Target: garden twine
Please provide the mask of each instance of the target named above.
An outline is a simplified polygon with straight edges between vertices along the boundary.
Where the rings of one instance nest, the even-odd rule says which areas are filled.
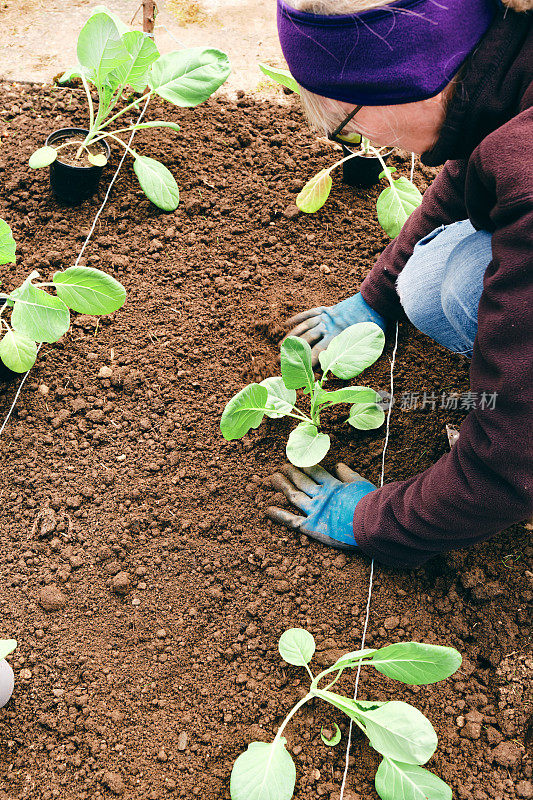
[[[74,266],[77,267],[89,241],[94,231],[99,218],[108,200],[112,188],[116,180],[124,162],[125,158],[129,150],[125,148],[116,170],[110,182],[103,201],[95,216],[92,225],[76,259]],[[0,428],[0,436],[2,435],[14,409],[19,397],[24,384],[33,366],[23,376],[18,388],[11,406]],[[146,111],[150,98],[148,97],[140,114],[135,124],[138,124],[142,119]],[[130,147],[136,131],[132,130],[127,146]],[[37,350],[37,356],[42,346],[41,342]]]
[[[379,486],[382,487],[384,483],[385,467],[385,460],[390,434],[390,419],[393,405],[394,385],[394,370],[398,341],[399,325],[396,321],[395,340],[391,361],[390,372],[390,401],[386,421],[386,431],[382,455],[380,482]],[[360,649],[364,649],[369,619],[373,585],[374,571],[374,559],[371,560],[366,610]],[[339,800],[343,800],[349,765],[349,759],[351,746],[353,726],[353,720],[350,719],[348,738],[345,760],[345,767],[341,787]],[[357,668],[353,699],[357,700],[358,688],[362,663],[360,660]]]

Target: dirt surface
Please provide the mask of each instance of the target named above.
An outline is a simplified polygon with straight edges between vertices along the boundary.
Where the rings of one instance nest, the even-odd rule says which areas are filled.
[[[183,47],[216,47],[228,53],[233,70],[225,86],[224,92],[232,94],[239,88],[282,96],[281,90],[272,82],[266,80],[257,67],[257,61],[283,64],[276,28],[276,7],[274,1],[254,0],[158,0],[155,33],[155,40],[160,52],[165,53]],[[3,0],[0,4],[0,79],[50,82],[55,75],[76,63],[76,43],[79,32],[98,0],[11,0]],[[142,10],[137,0],[108,0],[102,4],[120,16],[125,23],[142,30]]]
[[[226,400],[249,380],[277,373],[282,320],[307,306],[334,302],[354,292],[387,240],[377,224],[374,206],[377,190],[353,190],[341,185],[337,175],[329,204],[313,217],[298,216],[293,197],[304,181],[334,156],[305,129],[298,107],[278,107],[242,96],[235,105],[212,98],[203,108],[178,113],[154,103],[149,115],[179,120],[181,132],[141,132],[135,149],[162,160],[176,175],[183,196],[177,212],[165,216],[146,200],[127,161],[84,256],[84,263],[108,270],[127,286],[128,304],[110,319],[74,316],[72,329],[60,344],[44,347],[0,443],[2,462],[0,524],[0,636],[17,638],[15,695],[0,715],[0,799],[70,799],[197,797],[226,800],[232,763],[252,739],[269,739],[307,684],[304,671],[281,663],[276,642],[285,628],[302,625],[314,634],[318,644],[315,668],[360,645],[368,585],[369,561],[337,554],[266,521],[263,508],[275,500],[267,477],[282,462],[290,422],[270,420],[239,442],[225,443],[217,427]],[[460,672],[441,685],[408,689],[371,672],[362,675],[360,697],[375,699],[406,698],[428,715],[438,731],[440,747],[428,766],[448,781],[460,800],[532,798],[530,604],[532,593],[533,546],[526,526],[516,526],[471,551],[447,555],[412,573],[376,568],[368,641],[373,647],[404,639],[455,645],[465,658]],[[36,267],[44,276],[73,262],[102,197],[75,209],[60,207],[49,194],[47,173],[28,170],[27,158],[54,128],[85,122],[76,91],[3,87],[0,216],[10,222],[19,245],[17,267],[2,269],[2,284],[10,288]],[[342,717],[321,704],[311,703],[287,729],[288,744],[297,765],[296,798],[338,800],[348,730]],[[393,410],[386,480],[403,479],[431,465],[447,448],[445,422],[458,425],[465,411],[402,410],[400,401]],[[394,394],[465,391],[468,387],[467,363],[401,324]],[[347,429],[339,412],[330,419],[333,441],[328,463],[341,458],[377,482],[385,432]],[[345,800],[372,798],[377,755],[356,735]],[[364,383],[387,390],[391,341],[382,359],[362,376]],[[320,726],[337,721],[343,732],[342,745],[329,749],[320,742]],[[16,387],[0,389],[0,412],[4,418]],[[434,174],[424,168],[415,177],[422,190]],[[103,177],[109,179],[118,159],[116,149]],[[343,690],[353,692],[353,676],[345,676]],[[406,172],[408,160],[394,163]]]

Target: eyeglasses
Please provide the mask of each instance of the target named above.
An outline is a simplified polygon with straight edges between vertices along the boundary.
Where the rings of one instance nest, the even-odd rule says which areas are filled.
[[[357,105],[332,133],[328,135],[328,139],[337,143],[345,147],[351,142],[345,138],[340,135],[342,131],[346,126],[355,116],[361,109],[363,107],[361,105]]]

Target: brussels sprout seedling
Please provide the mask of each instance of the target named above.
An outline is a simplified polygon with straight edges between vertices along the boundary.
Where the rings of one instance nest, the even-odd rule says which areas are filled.
[[[242,438],[249,430],[260,425],[265,415],[271,418],[292,417],[300,423],[290,434],[286,448],[287,458],[297,467],[313,466],[323,459],[330,447],[330,436],[320,431],[321,410],[340,403],[351,404],[348,423],[355,428],[365,430],[378,428],[384,421],[384,412],[379,404],[383,400],[377,392],[364,386],[351,386],[327,392],[323,386],[329,374],[345,379],[351,379],[375,362],[383,351],[385,336],[380,327],[371,321],[350,326],[332,340],[326,350],[318,355],[323,374],[320,382],[314,379],[311,349],[307,342],[297,337],[286,337],[281,346],[281,377],[270,377],[259,383],[249,384],[228,402],[222,415],[220,426],[224,438],[231,440]],[[296,406],[297,389],[310,396],[310,415],[306,414]]]
[[[37,343],[58,341],[70,328],[70,309],[80,313],[95,315],[109,314],[121,308],[126,298],[126,292],[120,283],[100,270],[78,266],[56,272],[49,283],[33,283],[40,277],[38,271],[33,271],[20,286],[8,294],[0,293],[0,337],[0,359],[12,372],[23,373],[32,368],[37,356]],[[0,265],[15,263],[15,242],[8,224],[0,218]],[[44,290],[49,287],[55,288],[55,296]],[[10,311],[11,315],[9,323],[2,314]]]
[[[375,148],[367,138],[355,133],[340,137],[347,145],[360,144],[359,149],[352,152],[329,167],[322,169],[307,182],[296,198],[296,204],[300,210],[306,213],[313,213],[320,209],[328,199],[332,186],[331,172],[335,169],[351,159],[371,156],[380,160],[383,170],[379,175],[379,179],[386,178],[389,184],[379,195],[376,206],[379,224],[390,238],[396,238],[408,217],[422,201],[422,196],[418,189],[410,180],[403,176],[393,180],[392,175],[397,168],[387,166],[382,155],[387,148]],[[299,86],[289,71],[271,67],[265,64],[258,64],[264,74],[299,94]]]
[[[335,664],[314,677],[308,665],[315,651],[314,637],[306,630],[295,628],[284,632],[279,641],[279,653],[288,664],[305,667],[311,679],[309,693],[293,707],[279,728],[272,743],[252,742],[246,751],[237,758],[231,774],[230,793],[233,800],[290,800],[293,795],[296,777],[295,765],[285,746],[287,741],[282,735],[287,724],[301,707],[314,698],[323,700],[343,712],[368,738],[371,746],[383,756],[375,777],[376,789],[382,800],[451,800],[451,788],[435,775],[422,767],[432,756],[437,746],[437,735],[428,719],[416,708],[402,701],[383,702],[356,700],[330,691],[345,669],[371,666],[385,676],[410,685],[430,684],[447,678],[457,670],[461,663],[461,655],[452,648],[412,642],[395,643],[379,649],[364,649],[341,656]],[[327,676],[334,677],[323,689],[319,687]],[[333,740],[326,740],[322,734],[323,743],[333,745]],[[340,741],[337,725],[334,741]]]
[[[5,659],[17,646],[16,640],[0,640],[0,708],[3,708],[8,702],[12,694],[14,686],[14,676],[12,668]]]
[[[66,82],[74,78],[80,78],[86,93],[89,112],[89,130],[84,140],[74,142],[78,146],[76,160],[86,153],[89,163],[100,167],[105,164],[105,156],[94,153],[90,147],[108,138],[124,147],[134,159],[134,171],[145,194],[156,206],[166,211],[175,211],[179,202],[179,191],[175,179],[165,166],[151,157],[138,155],[118,134],[155,127],[167,127],[177,131],[180,127],[173,122],[159,120],[134,124],[126,124],[113,130],[108,129],[125,114],[135,111],[155,93],[178,107],[192,107],[204,102],[223,84],[231,71],[227,54],[215,49],[189,48],[160,55],[152,38],[136,30],[131,30],[114,14],[102,6],[97,6],[80,32],[77,45],[78,64],[63,75],[60,82]],[[58,151],[74,141],[70,139],[59,146],[43,146],[33,153],[29,160],[30,168],[40,168],[50,165],[58,156]],[[116,113],[112,113],[128,88],[144,94]],[[96,88],[98,95],[98,106],[95,111],[89,84]]]

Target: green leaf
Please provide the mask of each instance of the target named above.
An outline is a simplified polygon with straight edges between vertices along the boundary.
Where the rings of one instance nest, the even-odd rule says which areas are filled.
[[[297,666],[306,666],[311,660],[315,651],[315,641],[311,633],[301,628],[292,628],[284,632],[280,638],[278,647],[281,657],[288,663]]]
[[[226,440],[233,440],[241,438],[252,428],[257,428],[261,423],[266,412],[268,395],[267,389],[259,384],[253,383],[245,387],[228,402],[221,417],[220,427],[222,434]]]
[[[271,418],[281,418],[291,412],[296,402],[296,391],[291,389],[287,389],[281,377],[270,377],[260,382],[260,385],[265,387],[268,393],[267,404],[268,411],[266,411],[266,415]]]
[[[125,33],[131,32],[131,29],[114,13],[105,6],[103,5],[97,5],[92,9],[91,13],[91,17],[101,13],[105,14],[112,19],[116,26],[119,34],[123,35]]]
[[[386,676],[410,685],[417,685],[430,684],[447,678],[456,672],[462,662],[462,658],[459,652],[453,648],[414,642],[401,642],[389,645],[374,652],[368,662],[380,672]]]
[[[206,100],[224,83],[231,71],[227,55],[219,50],[215,49],[205,49],[197,47],[176,51],[163,55],[152,65],[149,78],[149,86],[159,95],[175,105],[182,107],[189,107],[198,105]]]
[[[322,405],[330,405],[342,403],[377,403],[382,401],[381,396],[375,391],[365,386],[347,387],[332,391],[327,391],[318,385],[316,396],[317,401]]]
[[[85,267],[70,267],[63,271],[56,272],[52,278],[58,295],[68,307],[79,313],[95,315],[110,314],[123,306],[126,298],[126,292],[123,286],[114,278],[97,269]]]
[[[360,660],[371,655],[376,651],[370,648],[365,648],[360,650],[348,653],[340,657],[334,665],[334,669],[347,668],[357,666]]]
[[[6,640],[0,640],[0,660],[3,659],[13,651],[14,651],[17,646],[17,641],[12,639]]]
[[[296,204],[300,210],[306,213],[313,213],[320,209],[325,203],[329,196],[332,186],[332,181],[329,169],[323,169],[307,182],[296,198]]]
[[[385,414],[382,408],[375,403],[355,403],[350,410],[350,415],[347,422],[353,427],[360,430],[368,430],[377,428],[381,426],[385,419]]]
[[[288,336],[281,344],[281,372],[285,386],[289,389],[296,389],[305,387],[311,392],[314,384],[311,349],[307,342],[297,337]]]
[[[163,164],[152,158],[144,156],[139,156],[135,159],[133,167],[142,189],[149,200],[161,209],[168,212],[173,211],[178,207],[179,201],[179,190],[176,181],[170,172]]]
[[[327,738],[324,733],[324,727],[321,728],[321,738],[323,743],[328,746],[332,747],[337,745],[341,740],[341,732],[339,726],[333,722],[334,734],[331,739]]]
[[[317,697],[324,700],[340,710],[352,719],[357,720],[359,714],[363,712],[377,709],[386,704],[377,702],[365,701],[357,701],[335,693],[325,690],[316,690],[312,693]]]
[[[400,701],[393,701],[385,703],[375,710],[365,710],[359,709],[356,713],[356,717],[363,725],[366,733],[373,748],[383,755],[395,760],[411,764],[423,764],[431,758],[437,746],[437,736],[430,722],[419,710],[408,704]]]
[[[6,221],[0,218],[0,265],[13,264],[16,262],[16,244],[9,225]]]
[[[28,164],[29,163],[30,168],[37,169],[48,166],[56,160],[57,156],[57,152],[55,148],[48,146],[44,146],[36,150],[30,157]]]
[[[324,373],[330,371],[335,376],[346,379],[350,379],[357,375],[367,367],[374,363],[381,354],[385,343],[385,336],[381,328],[373,322],[361,322],[348,327],[337,336],[333,338],[326,350],[319,353],[319,360]]]
[[[27,279],[11,296],[15,301],[11,318],[11,325],[14,330],[37,342],[55,342],[68,331],[70,324],[70,316],[68,308],[62,300],[36,287]]]
[[[388,167],[380,173],[378,177],[380,179],[384,179],[382,178],[386,177],[387,173],[391,175],[395,172],[397,172],[397,168],[390,166],[392,167]]]
[[[37,347],[34,341],[26,336],[13,330],[8,330],[0,342],[0,357],[5,365],[14,372],[23,373],[27,371],[34,365],[37,355]]]
[[[376,791],[383,800],[452,800],[452,791],[450,787],[434,774],[420,766],[404,763],[384,758],[378,768],[375,778]]]
[[[180,130],[180,126],[176,123],[169,121],[158,120],[154,120],[154,121],[135,124],[130,126],[136,130],[148,129],[158,127],[166,127],[171,129],[177,132]]]
[[[300,88],[296,81],[291,74],[289,70],[273,67],[261,62],[258,65],[261,71],[268,77],[299,95],[300,93]]]
[[[58,79],[57,83],[61,84],[68,83],[75,78],[80,78],[82,74],[85,74],[85,70],[79,64],[74,67],[72,67],[65,71],[62,76]]]
[[[307,422],[301,422],[290,434],[287,442],[286,451],[287,457],[292,464],[298,467],[309,467],[318,464],[325,456],[329,450],[330,446],[330,439],[329,435],[323,433],[319,433],[317,428],[314,424]]]
[[[376,206],[379,223],[390,238],[395,238],[400,232],[409,215],[422,203],[422,196],[417,187],[406,178],[402,176],[393,181],[393,187],[389,186],[380,193]]]
[[[89,153],[87,157],[90,164],[99,167],[104,167],[107,163],[107,159],[105,155],[100,153],[101,154],[95,154]]]
[[[79,63],[86,69],[88,77],[98,86],[102,85],[107,77],[120,65],[130,61],[131,57],[122,40],[114,20],[106,13],[98,13],[91,16],[81,30],[78,38],[77,53]]]
[[[130,60],[116,68],[109,77],[110,82],[118,85],[125,84],[130,86],[134,91],[143,92],[148,82],[148,74],[151,66],[159,57],[159,53],[153,39],[139,31],[126,30],[121,38],[130,56]]]
[[[294,764],[290,755],[285,748],[286,741],[284,737],[270,744],[262,742],[252,742],[246,751],[237,758],[231,774],[230,787],[231,800],[291,800],[294,790],[296,778],[296,772]]]

